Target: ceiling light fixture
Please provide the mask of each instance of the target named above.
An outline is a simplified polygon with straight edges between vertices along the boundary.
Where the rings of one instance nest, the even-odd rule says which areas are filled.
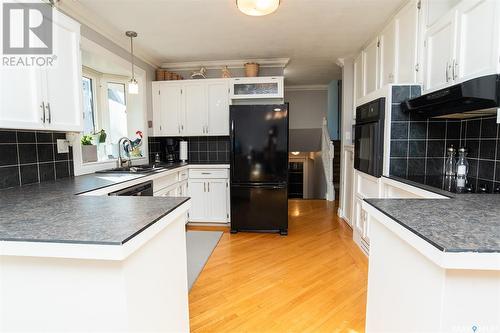
[[[276,11],[280,4],[280,0],[236,0],[236,5],[240,11],[247,15],[254,16],[262,16],[270,14]]]
[[[290,153],[293,155],[296,156],[300,154],[300,152],[295,151]]]
[[[137,37],[138,36],[137,32],[133,31],[126,31],[126,36],[130,38],[131,52],[132,75],[132,76],[129,81],[128,86],[128,90],[129,94],[137,94],[139,93],[139,89],[138,82],[135,77],[134,66],[134,55],[133,42],[133,38]]]

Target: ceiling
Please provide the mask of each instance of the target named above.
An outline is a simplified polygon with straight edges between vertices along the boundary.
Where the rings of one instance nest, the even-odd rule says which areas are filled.
[[[138,48],[156,63],[225,60],[280,58],[291,58],[285,72],[287,85],[308,85],[327,84],[330,80],[340,78],[340,68],[335,64],[338,58],[348,56],[359,50],[383,25],[406,0],[282,0],[279,9],[273,14],[262,17],[253,17],[247,16],[238,11],[233,0],[76,0],[93,15],[95,20],[104,20],[108,26],[118,32],[135,29],[139,35],[135,42]]]

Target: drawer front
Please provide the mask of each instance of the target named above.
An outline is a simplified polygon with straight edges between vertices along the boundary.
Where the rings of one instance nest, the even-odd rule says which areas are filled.
[[[178,173],[174,173],[169,175],[158,178],[153,180],[153,188],[154,192],[155,192],[159,191],[176,183],[177,183],[178,179]]]
[[[228,170],[226,169],[190,169],[189,172],[189,178],[196,179],[222,179],[220,178],[227,179],[228,177]]]
[[[178,180],[180,181],[187,180],[188,178],[188,170],[183,170],[178,172]]]

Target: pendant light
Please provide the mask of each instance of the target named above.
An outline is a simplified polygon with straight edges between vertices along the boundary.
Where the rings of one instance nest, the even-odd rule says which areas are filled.
[[[126,31],[126,36],[130,38],[131,52],[132,75],[132,76],[128,83],[128,90],[129,94],[138,94],[139,92],[139,88],[138,83],[135,77],[134,66],[134,55],[133,42],[133,38],[137,37],[138,36],[137,32],[133,31]]]
[[[239,10],[245,14],[252,16],[262,16],[270,14],[277,10],[280,4],[280,0],[236,0],[236,4]]]

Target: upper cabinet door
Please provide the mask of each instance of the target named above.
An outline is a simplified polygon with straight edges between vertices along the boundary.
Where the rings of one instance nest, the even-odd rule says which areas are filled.
[[[152,83],[152,98],[153,120],[153,135],[156,136],[160,136],[162,135],[161,131],[162,127],[161,120],[161,82],[155,81],[153,82]]]
[[[499,36],[500,23],[499,18],[500,1],[496,0],[471,0],[463,1],[457,8],[458,43],[457,58],[453,63],[452,72],[455,80],[462,81],[476,77],[496,73],[498,64]]]
[[[369,44],[363,52],[364,54],[363,58],[364,86],[364,91],[365,95],[375,91],[379,88],[379,41],[377,37],[376,39]]]
[[[80,52],[80,27],[78,23],[56,10],[53,13],[54,20],[53,29],[53,39],[54,55],[57,56],[53,66],[46,69],[46,90],[47,115],[46,122],[49,128],[54,130],[73,131],[83,131],[83,126],[81,101],[82,87],[82,80]]]
[[[181,134],[182,92],[182,86],[179,84],[172,85],[174,84],[160,82],[159,110],[154,111],[159,114],[160,126],[159,124],[160,135],[169,136],[177,136]]]
[[[419,81],[417,75],[416,67],[418,63],[418,35],[419,17],[420,11],[418,7],[417,1],[412,1],[397,14],[396,21],[398,31],[397,62],[397,75],[396,82],[404,84],[411,83],[415,83]]]
[[[214,81],[210,81],[207,85],[208,113],[208,123],[207,134],[212,135],[229,135],[229,87],[228,80],[218,80]]]
[[[451,83],[453,79],[452,72],[452,63],[455,58],[456,32],[456,27],[455,10],[445,16],[427,31],[425,42],[425,56],[426,60],[424,90],[427,92],[445,87]]]
[[[184,84],[184,88],[183,92],[184,96],[184,120],[181,124],[181,131],[183,135],[192,136],[196,136],[207,135],[208,124],[207,123],[207,111],[206,84],[202,82],[193,82],[191,83]]]
[[[9,67],[0,65],[0,128],[29,129],[36,129],[43,128],[43,114],[44,110],[42,106],[43,97],[41,81],[42,74],[40,70],[33,67]]]
[[[356,105],[357,100],[360,98],[364,97],[364,88],[363,61],[363,53],[360,53],[356,59],[355,58],[354,67],[354,104]],[[354,111],[354,117],[355,115],[355,109]]]
[[[381,75],[380,85],[383,86],[387,84],[394,83],[396,82],[397,69],[396,64],[396,35],[397,23],[394,19],[380,35],[380,52],[381,60],[380,77]]]

